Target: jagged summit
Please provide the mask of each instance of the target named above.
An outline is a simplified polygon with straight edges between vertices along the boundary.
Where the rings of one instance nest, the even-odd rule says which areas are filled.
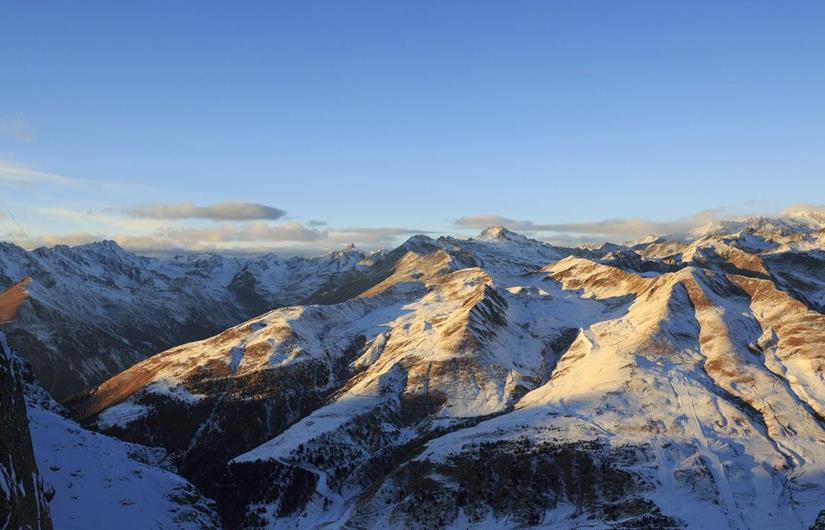
[[[26,351],[35,373],[46,388],[58,399],[64,399],[102,381],[150,355],[174,345],[209,336],[238,322],[278,306],[307,302],[316,292],[323,290],[338,277],[357,270],[364,256],[356,250],[333,253],[315,258],[281,258],[275,255],[237,257],[205,253],[162,258],[140,256],[122,248],[113,240],[75,246],[42,247],[28,252],[13,244],[0,244],[0,289],[8,288],[24,276],[33,278],[27,288],[31,298],[21,304],[18,320],[9,324],[7,332],[12,342],[28,345]]]
[[[90,368],[117,359],[114,377],[70,400],[71,409],[89,426],[129,441],[162,446],[184,477],[216,501],[226,528],[352,527],[465,528],[513,526],[639,528],[809,528],[825,505],[825,480],[816,463],[824,461],[825,372],[825,239],[812,221],[787,217],[721,222],[697,237],[651,237],[629,243],[561,249],[498,227],[489,227],[477,238],[414,236],[393,251],[365,254],[349,249],[314,258],[208,256],[160,259],[68,249],[51,256],[0,245],[0,278],[8,285],[31,269],[31,300],[21,305],[17,339],[32,345],[57,343],[55,356],[30,354],[47,376],[61,359],[84,360],[71,368]],[[131,357],[121,354],[138,344],[162,344],[168,345]],[[87,359],[78,354],[87,343],[95,347]],[[198,337],[183,333],[198,325]]]
[[[137,442],[160,443],[181,463],[182,474],[217,499],[229,527],[323,527],[334,523],[360,527],[453,528],[518,525],[622,527],[628,521],[641,528],[808,528],[825,505],[825,480],[814,463],[824,460],[825,385],[817,375],[825,369],[821,345],[825,340],[825,251],[804,249],[821,243],[791,230],[795,224],[765,220],[720,224],[713,232],[689,241],[649,237],[631,244],[564,249],[531,240],[502,227],[489,227],[476,239],[418,236],[339,277],[330,304],[281,307],[199,342],[174,347],[132,367],[72,402],[76,412],[105,431]]]
[[[825,227],[825,208],[811,205],[795,205],[782,211],[780,215],[785,217],[808,220],[814,223],[820,227]]]
[[[42,254],[55,253],[91,252],[113,253],[111,254],[124,253],[128,253],[116,241],[107,239],[103,239],[87,243],[75,245],[59,244],[51,246],[42,246],[32,250]]]
[[[119,252],[124,250],[120,244],[113,240],[107,239],[91,242],[83,245],[79,245],[75,248],[87,248],[104,249]]]
[[[440,249],[438,241],[424,234],[419,234],[409,237],[396,251],[410,251],[422,254],[429,253],[439,248]]]
[[[512,231],[503,226],[497,225],[485,228],[475,239],[486,241],[505,241],[522,243],[534,241],[521,234]]]

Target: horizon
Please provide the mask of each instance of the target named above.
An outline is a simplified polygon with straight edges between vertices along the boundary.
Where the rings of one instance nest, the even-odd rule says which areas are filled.
[[[239,10],[212,3],[148,4],[140,9],[100,3],[91,11],[53,3],[4,7],[0,48],[0,68],[8,79],[0,103],[0,238],[28,248],[111,239],[142,253],[186,252],[320,254],[353,243],[364,249],[390,248],[417,233],[468,237],[494,223],[560,245],[623,241],[731,217],[775,215],[794,204],[825,205],[824,71],[816,66],[825,52],[825,6],[811,1],[788,6],[700,2],[685,6],[644,1],[611,5],[527,2],[514,9],[490,3],[423,3],[413,7],[376,3],[293,5],[254,4]]]
[[[578,528],[825,529],[825,2],[726,2],[478,0],[259,2],[62,2],[42,0],[0,4],[0,431],[0,528],[144,530]]]
[[[700,238],[716,226],[724,230],[723,223],[747,223],[761,220],[785,222],[790,221],[801,222],[808,226],[812,223],[825,226],[825,207],[798,203],[773,214],[751,214],[725,218],[715,218],[703,224],[695,224],[688,222],[662,223],[663,227],[668,226],[676,230],[672,232],[650,232],[634,239],[628,239],[620,241],[606,240],[555,242],[551,239],[544,239],[539,236],[544,231],[531,229],[522,230],[511,228],[503,224],[491,224],[470,235],[456,235],[432,232],[411,234],[397,244],[391,246],[371,247],[362,247],[352,242],[344,244],[336,248],[322,250],[309,248],[297,251],[293,249],[283,252],[278,249],[199,249],[171,248],[159,250],[151,249],[132,248],[123,245],[115,239],[104,238],[75,243],[58,243],[27,248],[12,241],[0,241],[0,243],[10,243],[27,251],[42,249],[53,250],[57,247],[73,248],[108,243],[113,243],[120,248],[136,255],[155,258],[167,258],[196,255],[214,255],[239,258],[272,255],[286,259],[295,257],[308,259],[329,255],[348,250],[355,250],[369,256],[383,251],[388,252],[400,247],[413,238],[422,237],[437,239],[444,237],[462,240],[481,240],[488,231],[499,229],[533,241],[562,249],[567,248],[599,248],[609,244],[628,247],[653,238],[686,243]]]

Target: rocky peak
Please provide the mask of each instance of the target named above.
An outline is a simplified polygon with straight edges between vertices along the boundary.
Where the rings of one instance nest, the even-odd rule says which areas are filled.
[[[825,227],[825,209],[821,207],[817,207],[808,205],[800,205],[788,208],[782,212],[781,216],[795,219],[804,220],[816,225],[820,228]]]
[[[486,241],[505,241],[521,243],[526,243],[531,241],[530,239],[522,235],[512,231],[502,226],[498,225],[488,227],[483,230],[476,239]]]

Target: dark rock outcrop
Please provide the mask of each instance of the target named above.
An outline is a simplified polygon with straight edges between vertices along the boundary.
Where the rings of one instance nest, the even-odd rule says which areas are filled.
[[[23,364],[9,348],[4,334],[0,331],[0,522],[3,522],[3,529],[50,530],[52,526],[47,499],[49,493],[45,488],[34,457],[24,395]]]

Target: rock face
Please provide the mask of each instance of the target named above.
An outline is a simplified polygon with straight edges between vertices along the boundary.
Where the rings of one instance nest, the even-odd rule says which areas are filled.
[[[27,277],[0,293],[0,324],[8,323],[15,317],[19,308],[28,297],[27,286],[30,282],[30,278]]]
[[[53,527],[47,501],[46,490],[34,456],[24,393],[23,367],[21,361],[9,348],[4,334],[0,331],[0,521],[3,529],[49,530]]]
[[[248,259],[204,254],[163,259],[138,256],[122,249],[115,242],[105,241],[76,247],[57,246],[51,249],[42,248],[29,252],[8,243],[0,243],[0,289],[7,288],[25,277],[30,277],[30,300],[22,305],[16,322],[10,323],[6,329],[9,338],[30,362],[37,378],[55,398],[61,400],[100,382],[150,355],[174,345],[206,337],[237,323],[276,307],[308,302],[316,291],[324,292],[337,278],[367,266],[370,258],[352,249],[313,259],[294,258],[282,259],[272,254]],[[0,299],[0,322],[4,318]]]
[[[643,242],[590,249],[561,249],[494,227],[475,239],[413,237],[403,245],[347,272],[311,295],[324,305],[294,305],[273,310],[204,340],[177,346],[138,363],[69,403],[83,423],[125,440],[164,447],[182,474],[216,502],[225,528],[442,528],[538,526],[545,528],[806,528],[822,524],[825,493],[825,329],[822,225],[813,217],[792,219],[762,219],[709,226],[688,238],[646,238]]]

